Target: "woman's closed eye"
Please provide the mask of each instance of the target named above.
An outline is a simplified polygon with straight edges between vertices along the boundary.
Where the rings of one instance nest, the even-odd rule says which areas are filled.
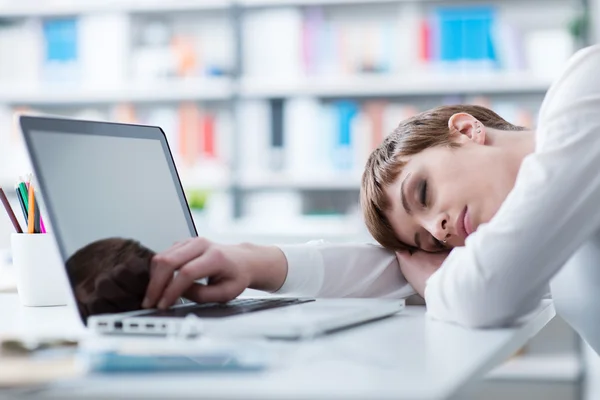
[[[421,180],[420,187],[419,198],[420,202],[423,207],[427,207],[427,182],[428,181],[424,180],[422,182]]]
[[[423,208],[429,207],[429,201],[428,184],[426,179],[420,181],[417,189],[419,201]],[[430,250],[424,248],[423,250],[431,252],[439,252],[447,249],[446,245],[439,240],[434,236],[426,232],[430,237],[430,243],[428,246]]]

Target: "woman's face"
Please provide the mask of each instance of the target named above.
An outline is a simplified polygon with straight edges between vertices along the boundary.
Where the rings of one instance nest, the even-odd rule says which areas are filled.
[[[444,146],[433,147],[406,159],[407,163],[396,180],[386,189],[386,193],[392,204],[392,208],[387,212],[387,216],[399,239],[406,244],[430,252],[440,251],[445,248],[463,246],[466,238],[482,224],[487,222],[493,217],[512,188],[514,182],[499,149],[485,144],[485,133],[477,135],[477,129],[483,130],[486,128],[473,124],[473,132],[463,130],[455,135],[454,141],[461,145],[457,149]]]

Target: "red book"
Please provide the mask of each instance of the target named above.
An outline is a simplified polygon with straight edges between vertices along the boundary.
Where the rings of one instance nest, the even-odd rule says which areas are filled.
[[[420,26],[420,40],[419,38],[420,46],[420,54],[419,54],[421,62],[427,63],[432,60],[432,55],[431,32],[430,22],[426,19],[422,19]]]
[[[209,113],[205,113],[201,121],[201,125],[202,139],[201,138],[202,152],[203,156],[208,159],[212,159],[216,158],[215,143],[215,119],[213,115]]]

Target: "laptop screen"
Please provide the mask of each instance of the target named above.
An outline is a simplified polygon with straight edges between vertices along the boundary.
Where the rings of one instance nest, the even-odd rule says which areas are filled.
[[[134,126],[127,132],[127,126],[88,122],[73,121],[73,127],[79,126],[88,132],[60,132],[49,124],[47,130],[23,128],[36,174],[51,221],[50,231],[55,234],[78,303],[88,301],[96,304],[79,304],[83,319],[92,314],[133,310],[139,308],[147,284],[149,261],[154,253],[167,249],[176,242],[197,235],[164,137],[159,128]],[[116,292],[100,294],[109,299],[100,305],[95,292],[99,287]],[[116,267],[130,269],[121,273],[121,277],[107,281],[106,277],[114,277]],[[134,302],[131,298],[132,292],[136,292]]]

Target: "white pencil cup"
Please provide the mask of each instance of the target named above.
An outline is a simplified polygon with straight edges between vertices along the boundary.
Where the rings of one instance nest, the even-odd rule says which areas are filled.
[[[30,307],[61,306],[67,304],[69,290],[64,265],[52,234],[23,234],[13,233],[11,237],[11,247],[13,263],[17,274],[17,289],[22,305]]]

